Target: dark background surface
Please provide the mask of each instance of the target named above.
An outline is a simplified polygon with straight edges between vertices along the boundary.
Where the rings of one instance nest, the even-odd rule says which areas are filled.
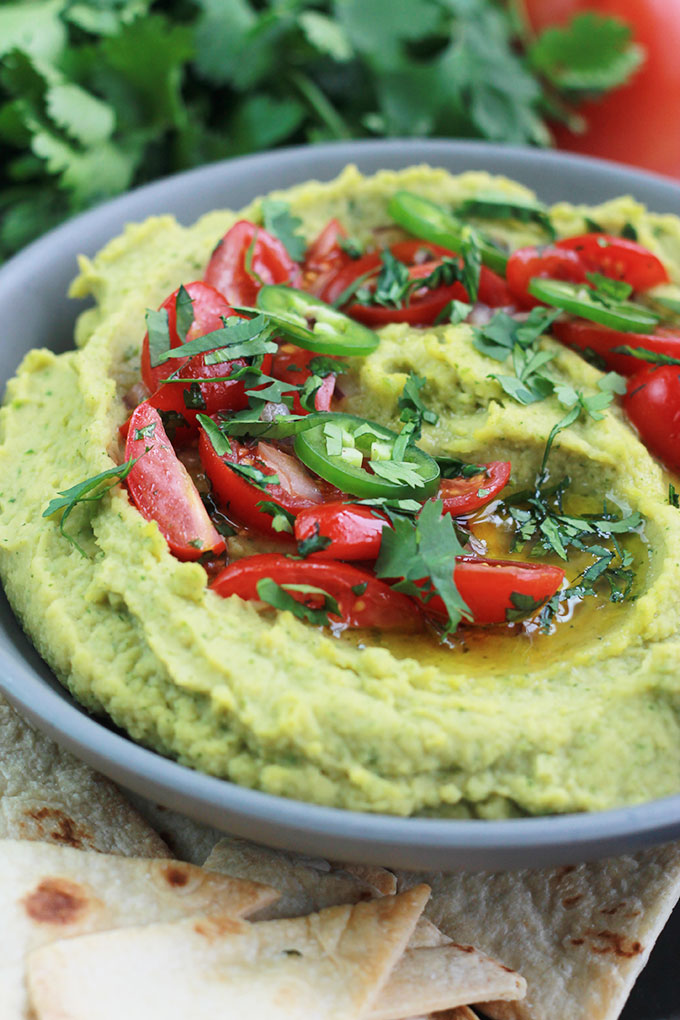
[[[648,964],[641,974],[621,1015],[621,1020],[680,1020],[680,983],[677,978],[680,971],[680,960],[678,950],[680,946],[680,905],[675,911],[653,950]],[[580,1018],[575,1017],[571,1020],[589,1020],[585,1017]]]

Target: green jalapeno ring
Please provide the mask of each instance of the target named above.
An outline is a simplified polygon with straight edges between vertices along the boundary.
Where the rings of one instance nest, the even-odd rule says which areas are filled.
[[[419,476],[417,485],[412,481],[386,478],[357,464],[348,462],[342,455],[328,452],[329,438],[325,430],[330,423],[336,427],[336,432],[348,434],[362,457],[369,456],[375,443],[391,449],[398,438],[397,433],[379,424],[354,415],[337,413],[327,420],[297,434],[294,443],[295,453],[308,468],[344,492],[362,498],[416,499],[423,502],[438,491],[440,470],[434,458],[416,446],[408,446],[403,461],[395,462],[388,459],[373,463],[392,465],[398,473],[401,465],[406,465]]]
[[[444,208],[427,199],[407,191],[398,191],[391,198],[388,205],[388,211],[394,220],[414,236],[439,244],[456,253],[461,252],[463,247],[463,230],[466,224]],[[476,230],[475,236],[482,261],[486,266],[505,276],[508,259],[501,250]]]
[[[320,354],[354,356],[364,356],[373,352],[381,341],[376,333],[313,295],[284,285],[264,285],[257,295],[257,308],[266,314],[278,329],[299,346]]]
[[[613,302],[604,304],[593,298],[587,285],[536,277],[530,280],[527,291],[538,300],[569,313],[619,331],[632,332],[644,332],[659,325],[660,317],[648,308],[630,301]]]

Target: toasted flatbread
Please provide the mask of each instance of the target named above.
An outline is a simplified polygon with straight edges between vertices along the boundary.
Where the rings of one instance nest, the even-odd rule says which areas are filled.
[[[680,894],[680,844],[675,843],[635,854],[567,867],[496,874],[428,874],[427,879],[433,890],[426,914],[454,941],[472,943],[488,954],[521,971],[527,982],[527,998],[517,1002],[484,1003],[483,1012],[494,1020],[608,1020],[617,1019],[631,989]],[[399,874],[400,889],[420,880],[418,874]]]
[[[526,991],[526,983],[520,975],[473,948],[451,943],[445,946],[408,949],[396,965],[370,1014],[370,1020],[398,1020],[417,1011],[433,1012],[477,1002],[492,996],[488,989],[495,988],[492,997],[496,999],[521,999]]]
[[[113,784],[26,723],[8,703],[0,696],[0,837],[51,842],[60,845],[124,855],[168,857],[168,848],[156,833],[132,807]]]
[[[223,835],[212,827],[196,821],[181,813],[165,807],[126,790],[125,795],[136,810],[160,836],[169,849],[172,856],[200,866],[204,864],[211,851]]]
[[[211,873],[179,861],[158,859],[133,859],[34,842],[1,840],[0,846],[0,1016],[5,1020],[17,1020],[25,1015],[24,958],[28,951],[57,939],[131,925],[174,920],[200,914],[215,914],[241,918],[275,898],[276,892],[268,887]]]
[[[378,889],[365,879],[340,869],[333,870],[327,861],[266,848],[242,839],[227,837],[219,841],[204,864],[207,869],[272,885],[281,893],[280,899],[256,914],[256,920],[295,917],[316,912],[330,906],[355,903],[380,895]]]
[[[430,892],[422,885],[400,896],[382,897],[352,906],[333,907],[303,918],[255,923],[221,920],[189,920],[120,930],[55,942],[32,953],[28,959],[28,986],[32,1005],[39,1020],[156,1020],[244,1020],[359,1020],[368,1015],[395,964],[401,956]]]

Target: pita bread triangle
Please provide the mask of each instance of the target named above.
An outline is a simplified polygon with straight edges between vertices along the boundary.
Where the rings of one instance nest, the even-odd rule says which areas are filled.
[[[28,984],[32,1005],[39,1020],[178,1020],[305,1020],[360,1020],[368,1014],[397,960],[402,954],[430,892],[424,885],[398,896],[384,897],[351,906],[332,907],[304,918],[250,923],[225,919],[197,919],[114,931],[56,942],[32,953],[28,959]]]
[[[0,840],[0,1016],[5,1020],[18,1020],[26,1015],[24,976],[24,956],[32,949],[61,938],[130,925],[179,919],[198,914],[216,914],[242,918],[278,895],[268,887],[206,872],[192,865],[172,860],[138,858],[133,859],[34,842]]]
[[[493,1020],[572,1020],[586,1016],[590,1020],[616,1020],[658,936],[680,895],[680,842],[629,855],[559,868],[492,874],[427,874],[433,892],[426,911],[430,919],[455,941],[472,943],[488,954],[521,971],[527,982],[527,998],[517,1002],[487,1002],[480,1009]],[[403,873],[398,876],[400,889],[421,880],[418,874]]]

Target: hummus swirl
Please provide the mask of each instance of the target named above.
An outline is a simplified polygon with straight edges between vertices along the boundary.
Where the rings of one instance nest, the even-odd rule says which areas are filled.
[[[54,494],[119,462],[118,429],[128,413],[121,397],[137,379],[145,309],[154,308],[182,281],[200,277],[216,240],[239,218],[258,219],[258,201],[244,211],[211,213],[189,229],[164,216],[128,228],[91,262],[84,258],[71,295],[94,297],[96,305],[82,314],[76,332],[77,349],[58,356],[45,349],[31,351],[7,389],[0,452],[0,570],[11,604],[39,651],[71,692],[88,710],[105,713],[133,738],[191,767],[275,794],[361,811],[483,817],[603,809],[676,793],[680,786],[680,512],[668,504],[668,479],[615,407],[558,434],[551,457],[551,474],[570,474],[576,499],[609,498],[624,512],[640,511],[647,523],[635,547],[636,583],[632,600],[579,607],[548,636],[481,630],[446,648],[426,640],[367,635],[338,638],[285,612],[260,613],[254,604],[210,592],[202,566],[174,559],[155,523],[144,520],[118,485],[97,502],[79,504],[68,520],[86,557],[42,513]],[[553,397],[524,407],[511,401],[489,374],[497,368],[471,345],[471,328],[464,324],[418,329],[396,323],[382,329],[380,346],[342,378],[347,411],[396,427],[398,398],[410,370],[428,379],[428,402],[440,419],[423,430],[424,450],[477,462],[511,460],[513,488],[523,489],[536,475],[549,431],[565,411]],[[443,171],[420,167],[363,178],[352,167],[328,185],[312,182],[274,195],[288,202],[310,241],[333,215],[361,240],[389,224],[385,202],[401,187],[446,204],[489,190],[530,199],[522,186],[478,172],[452,177]],[[643,244],[664,259],[676,283],[680,281],[680,223],[672,217],[649,214],[631,199],[618,199],[591,210],[559,204],[550,213],[561,237],[583,231],[586,214],[613,233],[630,221]],[[555,374],[581,389],[594,390],[600,372],[549,338]],[[530,223],[512,231],[500,223],[496,234],[516,247],[538,241]]]

